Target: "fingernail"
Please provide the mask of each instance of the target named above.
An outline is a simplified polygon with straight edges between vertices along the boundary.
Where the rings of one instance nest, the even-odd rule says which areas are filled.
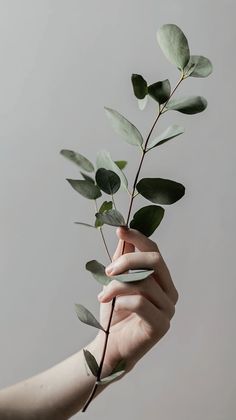
[[[110,265],[106,267],[105,272],[106,270],[106,274],[111,274],[113,272],[114,268],[114,263],[111,263]]]
[[[102,298],[103,294],[104,296],[104,291],[101,291],[98,295],[98,299]]]

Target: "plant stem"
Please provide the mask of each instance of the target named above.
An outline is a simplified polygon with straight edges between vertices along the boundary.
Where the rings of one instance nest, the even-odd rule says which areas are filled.
[[[128,226],[132,209],[133,201],[136,195],[135,191],[139,176],[147,149],[148,142],[157,123],[161,115],[165,112],[164,110],[170,99],[173,95],[180,84],[184,80],[184,76],[182,72],[181,77],[165,103],[161,106],[159,106],[159,110],[154,122],[149,132],[144,145],[142,149],[142,155],[140,161],[134,181],[131,195],[127,218],[126,222],[126,226]],[[82,410],[84,413],[95,395],[98,385],[98,383],[100,380],[106,352],[110,330],[111,323],[115,305],[116,297],[112,298],[112,304],[107,328],[105,332],[106,336],[104,345],[103,352],[97,376],[97,379],[94,385],[90,395],[87,400]],[[124,241],[121,255],[123,255],[125,247],[125,241]],[[104,244],[107,250],[106,242]],[[110,256],[109,252],[108,253]]]

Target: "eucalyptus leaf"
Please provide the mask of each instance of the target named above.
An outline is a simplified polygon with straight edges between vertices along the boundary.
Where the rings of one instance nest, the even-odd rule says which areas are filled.
[[[81,322],[94,327],[98,329],[100,329],[104,331],[104,329],[96,319],[92,313],[86,308],[82,305],[80,304],[75,304],[75,307],[77,315]]]
[[[60,155],[61,154],[68,159],[73,162],[87,172],[92,172],[94,171],[94,167],[93,165],[87,158],[80,154],[71,150],[63,149],[60,151]]]
[[[110,170],[108,170],[104,168],[99,168],[96,173],[96,182],[100,189],[106,193],[112,195],[116,193],[119,190],[121,183],[119,176],[114,172]]]
[[[98,364],[95,358],[92,354],[92,353],[87,350],[88,349],[83,349],[84,356],[87,364],[92,373],[96,378],[98,373],[99,368]]]
[[[188,76],[195,77],[207,77],[212,73],[213,69],[213,67],[211,61],[207,58],[203,56],[195,55],[191,55],[190,58],[189,62],[185,68],[184,71],[185,77],[190,77]]]
[[[138,99],[138,106],[141,111],[142,111],[146,108],[148,101],[148,95],[143,99]]]
[[[87,181],[91,182],[91,183],[95,184],[95,183],[94,179],[90,176],[86,174],[81,171],[82,172],[80,172],[84,179]]]
[[[99,213],[104,213],[104,212],[112,209],[113,205],[112,201],[104,201],[100,207],[99,209]]]
[[[173,24],[165,24],[158,30],[157,35],[157,39],[160,46],[164,54],[171,63],[175,65],[180,69],[183,70],[188,63],[190,58],[190,54],[188,42],[186,37],[182,31],[177,25]]]
[[[108,170],[111,170],[116,173],[119,177],[120,178],[122,187],[127,191],[128,191],[128,182],[126,177],[123,171],[121,171],[117,165],[112,159],[109,152],[103,150],[98,153],[96,161],[96,165],[97,169],[102,168],[104,168]]]
[[[178,125],[175,124],[168,127],[168,128],[157,137],[152,140],[149,144],[148,150],[149,150],[157,146],[159,146],[172,139],[184,133],[184,128]]]
[[[148,94],[155,100],[160,104],[162,104],[166,102],[169,98],[171,93],[171,87],[170,83],[168,79],[165,79],[167,80],[157,82],[149,86],[148,87]]]
[[[130,227],[139,231],[148,237],[152,235],[161,222],[163,218],[165,210],[162,207],[154,205],[150,205],[144,207],[140,209],[134,214],[133,219],[130,223]]]
[[[177,182],[171,180],[160,178],[142,178],[138,183],[136,187],[138,192],[144,197],[154,203],[167,205],[172,204],[181,199],[185,193],[185,187],[181,184]]]
[[[116,165],[117,165],[120,170],[123,170],[127,165],[127,161],[123,160],[117,160],[119,161],[114,161]]]
[[[92,260],[86,263],[86,268],[100,284],[104,285],[108,285],[110,283],[111,279],[111,278],[106,275],[105,270],[105,266],[97,261],[96,260]]]
[[[100,380],[98,383],[99,384],[105,384],[111,382],[115,380],[119,377],[124,373],[125,373],[125,370],[122,370],[112,373],[108,376],[101,379]]]
[[[116,276],[110,276],[111,281],[113,279],[114,279],[124,283],[128,282],[132,282],[144,280],[154,272],[154,270],[133,270],[126,274],[114,275]]]
[[[112,109],[105,107],[105,111],[107,116],[110,121],[113,128],[116,133],[120,135],[130,144],[138,146],[141,146],[143,142],[143,139],[141,134],[137,128],[123,116],[118,112]]]
[[[104,224],[110,225],[113,226],[125,226],[126,224],[124,218],[121,213],[117,210],[116,209],[112,209],[100,214],[102,213],[96,213],[96,219]]]
[[[132,74],[131,78],[134,94],[138,99],[144,99],[148,92],[147,87],[147,83],[146,81],[141,75],[137,74]]]
[[[192,96],[190,97],[185,97],[177,99],[173,99],[169,101],[166,107],[166,109],[171,110],[175,110],[185,114],[196,114],[201,112],[205,110],[207,106],[207,101],[204,97],[200,96]]]
[[[74,190],[75,190],[79,193],[84,197],[88,199],[96,199],[98,198],[102,195],[100,190],[98,186],[94,185],[92,182],[85,180],[81,180],[67,179],[67,180]]]

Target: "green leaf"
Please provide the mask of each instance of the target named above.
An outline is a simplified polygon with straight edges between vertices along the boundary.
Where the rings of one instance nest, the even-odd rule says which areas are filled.
[[[99,209],[99,213],[103,213],[107,211],[112,209],[113,205],[112,201],[104,201],[100,207]]]
[[[161,27],[157,33],[157,40],[164,54],[169,61],[180,69],[183,70],[188,63],[190,58],[190,53],[187,39],[183,32],[177,25],[173,24],[166,24]]]
[[[92,354],[92,353],[85,349],[83,349],[84,356],[87,364],[92,373],[96,378],[98,373],[99,368],[98,364],[95,358]]]
[[[167,80],[157,82],[149,86],[148,87],[148,92],[150,96],[160,104],[162,104],[166,102],[169,98],[171,93],[171,88],[170,83],[168,79],[165,79]]]
[[[213,71],[213,67],[211,61],[207,58],[203,56],[195,55],[191,55],[190,58],[189,62],[185,68],[184,71],[185,77],[190,77],[188,76],[195,77],[205,77],[209,76],[212,72]]]
[[[96,165],[97,169],[102,168],[104,168],[108,170],[111,170],[116,173],[119,177],[120,178],[123,189],[127,190],[128,192],[128,182],[124,172],[123,173],[112,159],[108,151],[103,150],[99,152],[97,156]]]
[[[114,369],[109,376],[105,377],[101,379],[100,380],[98,384],[102,384],[110,382],[116,379],[124,373],[125,373],[125,366],[126,364],[124,360],[121,360]]]
[[[139,281],[143,280],[149,276],[155,271],[153,270],[133,270],[126,274],[122,274],[113,276],[110,276],[111,281],[113,279],[114,279],[124,283],[129,282]]]
[[[63,149],[60,151],[60,155],[61,154],[68,159],[73,162],[84,170],[88,172],[92,172],[94,171],[94,167],[92,163],[85,157],[82,155],[71,150]]]
[[[166,107],[169,110],[175,110],[185,114],[194,114],[199,113],[205,110],[207,106],[207,101],[204,97],[198,96],[193,96],[189,97],[185,97],[177,99],[173,99],[169,101]]]
[[[143,207],[134,214],[133,219],[130,223],[130,227],[134,229],[136,229],[148,237],[152,235],[161,222],[163,218],[165,210],[162,207],[153,205]]]
[[[73,222],[76,224],[91,228],[95,228],[95,226],[93,225],[82,222]]]
[[[123,160],[117,160],[119,161],[114,161],[116,165],[117,165],[120,170],[122,170],[126,167],[127,163],[127,161]]]
[[[86,263],[86,268],[100,284],[104,285],[108,285],[110,283],[111,279],[111,278],[106,275],[105,270],[105,266],[97,261],[96,260],[92,260]]]
[[[81,322],[94,327],[98,329],[100,329],[104,331],[104,329],[96,319],[91,312],[82,305],[80,304],[75,304],[76,311],[77,315]]]
[[[121,183],[119,176],[114,172],[110,170],[108,170],[104,168],[99,168],[96,173],[96,182],[100,189],[106,193],[112,195],[116,193],[119,190]]]
[[[90,182],[94,184],[95,184],[95,182],[93,178],[86,174],[82,172],[80,172],[83,177],[85,180]]]
[[[181,199],[185,193],[185,187],[181,184],[171,180],[159,178],[142,178],[138,183],[136,187],[138,192],[144,197],[154,203],[163,204],[165,205],[172,204]]]
[[[138,99],[144,99],[148,92],[147,89],[147,83],[146,81],[141,75],[137,74],[132,74],[132,75],[131,79],[133,88],[134,94]]]
[[[167,129],[156,138],[152,140],[149,144],[148,150],[149,150],[157,146],[159,146],[172,139],[184,133],[184,128],[180,126],[174,124],[174,125],[169,126]]]
[[[112,109],[105,107],[105,111],[107,116],[108,117],[115,132],[120,135],[130,144],[138,146],[141,146],[143,142],[143,139],[141,134],[137,128],[123,116],[118,112]]]
[[[79,193],[84,197],[90,199],[96,199],[100,197],[102,195],[100,190],[99,187],[93,184],[89,181],[85,180],[81,180],[67,179],[67,180],[70,184],[74,190],[75,190]]]
[[[97,220],[105,224],[113,226],[125,226],[126,224],[124,218],[121,213],[117,210],[116,209],[112,209],[100,214],[101,213],[96,213],[95,217],[96,215]]]

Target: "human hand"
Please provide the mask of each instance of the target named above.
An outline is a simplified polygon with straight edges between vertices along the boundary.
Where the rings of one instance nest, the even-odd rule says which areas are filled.
[[[110,371],[121,359],[126,361],[126,371],[130,371],[140,358],[166,334],[170,326],[170,321],[174,315],[175,311],[175,306],[178,299],[178,293],[174,285],[167,267],[155,242],[151,240],[136,230],[124,228],[117,228],[117,235],[119,239],[117,248],[113,257],[113,263],[106,268],[106,275],[117,275],[131,269],[153,269],[154,273],[144,280],[131,283],[123,283],[113,279],[108,285],[103,287],[103,291],[97,296],[101,303],[100,310],[100,323],[106,328],[108,322],[111,309],[111,300],[117,296],[113,315],[104,366]],[[104,333],[100,330],[95,340],[97,346],[102,349],[104,342]],[[123,244],[125,240],[125,253],[121,255]]]

